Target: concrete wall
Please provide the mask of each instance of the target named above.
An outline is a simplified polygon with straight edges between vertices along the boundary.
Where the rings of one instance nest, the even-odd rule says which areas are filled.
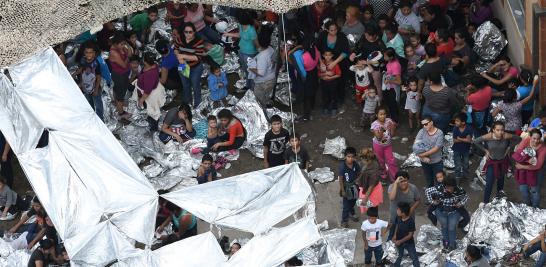
[[[525,63],[525,40],[519,30],[514,19],[514,17],[507,0],[496,0],[491,4],[495,17],[501,21],[505,28],[507,33],[508,41],[508,54],[512,61],[514,65],[518,66]],[[529,35],[533,33],[530,30]]]

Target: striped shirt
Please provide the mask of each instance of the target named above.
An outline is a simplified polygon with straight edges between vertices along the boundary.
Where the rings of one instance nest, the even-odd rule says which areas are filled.
[[[173,42],[175,51],[179,51],[181,53],[180,54],[197,56],[198,60],[196,61],[188,62],[189,66],[192,67],[197,65],[201,63],[203,57],[197,54],[203,54],[206,52],[203,40],[196,36],[193,40],[188,43],[185,38],[174,38]]]
[[[425,100],[425,104],[432,112],[439,113],[451,113],[452,107],[457,106],[458,100],[454,92],[450,88],[446,87],[442,88],[441,90],[436,92],[431,89],[429,85],[426,85],[423,90],[423,96]]]

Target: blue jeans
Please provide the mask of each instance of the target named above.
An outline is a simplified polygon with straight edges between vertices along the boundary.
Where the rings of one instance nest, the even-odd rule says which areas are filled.
[[[447,242],[447,247],[451,249],[456,249],[456,230],[461,216],[457,210],[447,212],[441,209],[443,208],[438,208],[436,211],[436,216],[441,225],[441,229],[444,243],[445,245]]]
[[[479,112],[473,111],[472,113],[472,117],[474,128],[475,130],[476,128],[475,135],[476,137],[480,136],[486,133],[487,133],[486,125],[487,123],[487,117],[489,113],[488,110]]]
[[[102,94],[98,94],[97,96],[93,96],[90,94],[84,94],[85,97],[97,115],[103,122],[104,120],[104,111],[102,98]]]
[[[395,267],[399,267],[401,266],[401,262],[404,255],[404,250],[406,250],[412,260],[413,264],[414,267],[419,267],[420,265],[415,246],[415,242],[405,242],[405,243],[398,247],[398,257],[395,263],[394,264]]]
[[[469,161],[469,151],[461,152],[454,151],[454,157],[455,173],[455,177],[458,178],[468,177]]]
[[[204,70],[202,63],[197,65],[190,68],[190,74],[189,78],[188,78],[181,74],[180,75],[182,81],[183,89],[183,101],[186,103],[191,103],[192,89],[193,87],[193,106],[196,107],[200,104],[201,100],[201,76]]]
[[[489,203],[491,194],[493,189],[493,185],[497,180],[497,193],[503,190],[504,184],[504,173],[503,175],[502,173],[500,177],[494,177],[494,173],[493,168],[492,166],[489,166],[486,171],[486,185],[484,191],[484,198],[483,202],[485,203]]]
[[[248,60],[249,58],[253,58],[257,55],[255,54],[246,54],[239,52],[239,62],[242,70],[247,78],[246,85],[245,85],[247,89],[252,89],[253,87],[253,79],[248,79]]]
[[[215,44],[219,44],[222,43],[220,34],[216,31],[211,28],[207,25],[204,28],[197,32],[198,36],[205,41],[211,43]]]
[[[519,185],[519,190],[522,196],[523,201],[528,205],[530,205],[533,207],[538,207],[540,203],[540,195],[537,186],[532,187],[528,185]]]
[[[375,257],[375,262],[377,266],[382,260],[383,254],[383,249],[381,245],[380,245],[376,247],[367,247],[369,248],[365,250],[365,264],[371,264],[372,262],[372,253]]]
[[[423,107],[423,113],[422,117],[429,116],[431,117],[433,122],[434,122],[434,125],[445,133],[447,133],[448,128],[450,120],[451,120],[451,115],[448,113],[439,113],[431,111],[429,107],[425,104]]]
[[[541,249],[541,244],[539,241],[528,248],[524,253],[524,257],[527,258],[538,251],[540,251],[540,255],[535,265],[535,267],[542,267],[546,265],[546,252],[542,252]]]
[[[443,170],[443,163],[441,160],[440,162],[428,164],[429,163],[421,163],[423,172],[427,182],[427,187],[432,187],[435,183],[435,175],[439,172]]]
[[[342,217],[341,221],[343,222],[347,222],[349,217],[349,215],[355,215],[355,211],[354,207],[356,203],[356,199],[348,200],[350,199],[342,198]]]

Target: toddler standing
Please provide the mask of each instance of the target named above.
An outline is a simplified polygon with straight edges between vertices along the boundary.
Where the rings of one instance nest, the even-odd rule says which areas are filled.
[[[413,131],[418,128],[416,124],[420,116],[419,112],[420,106],[420,97],[418,91],[418,79],[414,76],[409,78],[406,88],[405,86],[406,92],[406,99],[405,108],[408,113],[408,119],[410,131],[414,132]]]
[[[355,86],[356,102],[361,105],[364,99],[363,96],[368,88],[370,84],[369,73],[374,72],[371,66],[367,65],[365,58],[357,58],[357,64],[350,67],[351,71],[355,72],[355,79],[356,83]]]

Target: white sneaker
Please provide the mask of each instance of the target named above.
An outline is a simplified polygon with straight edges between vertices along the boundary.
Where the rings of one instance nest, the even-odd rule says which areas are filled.
[[[16,217],[14,216],[16,215],[9,213],[4,217],[5,216],[0,217],[0,221],[7,221],[12,220]]]

